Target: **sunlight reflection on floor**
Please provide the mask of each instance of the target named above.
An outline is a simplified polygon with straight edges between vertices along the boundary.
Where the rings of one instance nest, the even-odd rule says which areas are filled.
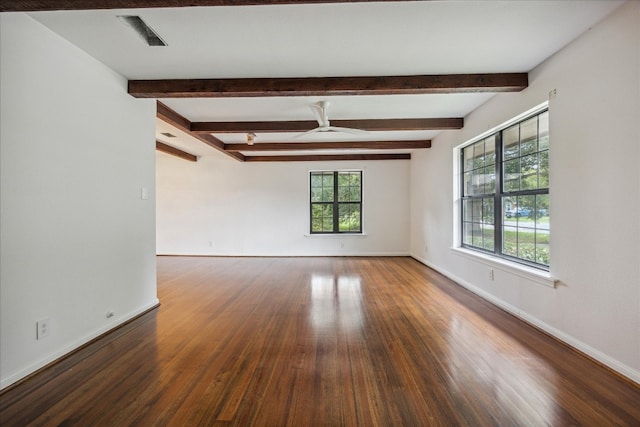
[[[361,328],[364,320],[361,296],[361,278],[357,276],[348,276],[318,275],[313,274],[311,278],[311,301],[310,320],[312,325],[317,332],[338,329],[346,332]]]

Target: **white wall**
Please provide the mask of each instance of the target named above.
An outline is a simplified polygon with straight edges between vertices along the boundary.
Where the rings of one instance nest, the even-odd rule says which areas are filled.
[[[157,153],[157,250],[160,254],[291,256],[297,255],[407,255],[409,251],[409,161],[262,163],[240,163],[212,150],[212,155],[201,157],[196,164],[162,153]],[[309,170],[363,169],[363,220],[365,236],[309,237]]]
[[[411,162],[411,252],[413,256],[434,267],[492,301],[559,337],[640,383],[640,67],[640,2],[629,2],[531,72],[529,88],[518,94],[502,94],[494,97],[466,118],[464,130],[444,133],[434,140],[432,150],[415,156]],[[487,264],[463,257],[452,251],[453,209],[453,148],[546,100],[551,89],[557,89],[557,96],[550,100],[550,153],[551,266],[551,274],[561,281],[555,290],[500,269],[496,270],[495,281],[488,280]]]
[[[155,103],[150,100],[136,100],[126,94],[126,80],[24,14],[4,13],[0,16],[0,90],[2,94],[0,107],[1,177],[0,384],[3,388],[111,328],[157,303],[155,277],[155,214],[154,197]],[[36,341],[36,320],[50,318],[50,337]],[[150,199],[141,201],[141,186],[150,189]],[[107,320],[106,311],[113,311],[115,316]]]

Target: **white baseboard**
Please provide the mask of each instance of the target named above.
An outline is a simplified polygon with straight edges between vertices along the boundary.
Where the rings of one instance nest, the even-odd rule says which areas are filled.
[[[159,304],[157,297],[154,301],[123,316],[117,324],[112,323],[96,330],[74,341],[68,345],[30,365],[0,380],[0,391],[25,377],[48,365],[52,362],[64,356],[101,335],[116,328],[121,325]]]
[[[343,253],[320,253],[316,254],[312,253],[279,253],[277,254],[271,253],[208,253],[186,252],[176,251],[174,252],[158,252],[156,256],[182,256],[205,257],[244,257],[248,258],[255,257],[276,258],[281,257],[285,258],[290,257],[301,257],[299,258],[309,257],[374,257],[378,256],[383,257],[407,257],[412,256],[407,252],[365,252]]]
[[[609,356],[601,351],[590,346],[570,335],[546,323],[513,305],[506,302],[498,298],[482,289],[421,257],[411,255],[414,259],[440,273],[447,277],[466,289],[533,326],[543,331],[585,354],[622,375],[640,385],[640,372]]]

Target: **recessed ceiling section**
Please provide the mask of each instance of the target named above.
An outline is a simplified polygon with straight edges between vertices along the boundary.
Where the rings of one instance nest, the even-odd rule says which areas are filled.
[[[470,112],[490,99],[494,93],[467,93],[461,94],[398,95],[288,97],[222,98],[164,98],[159,101],[188,118],[193,122],[222,121],[262,121],[315,120],[311,106],[321,101],[330,101],[329,119],[375,119],[441,117],[463,117]]]
[[[368,132],[362,135],[347,135],[341,132],[320,132],[302,136],[301,133],[256,133],[254,142],[256,146],[262,143],[287,143],[292,144],[296,143],[317,142],[337,142],[347,140],[355,142],[378,141],[392,141],[430,140],[434,138],[440,131],[430,130],[432,131],[404,131],[382,132]],[[229,144],[247,143],[246,133],[226,133],[224,134],[212,134],[217,138]]]

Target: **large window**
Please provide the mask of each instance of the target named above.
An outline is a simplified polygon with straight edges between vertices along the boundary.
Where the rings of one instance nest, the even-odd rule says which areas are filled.
[[[545,269],[549,268],[549,246],[550,238],[549,215],[549,154],[548,111],[545,109],[462,148],[460,153],[461,187],[461,243],[463,247],[487,252]]]
[[[362,171],[315,171],[310,173],[310,198],[311,234],[352,233],[362,233]]]

